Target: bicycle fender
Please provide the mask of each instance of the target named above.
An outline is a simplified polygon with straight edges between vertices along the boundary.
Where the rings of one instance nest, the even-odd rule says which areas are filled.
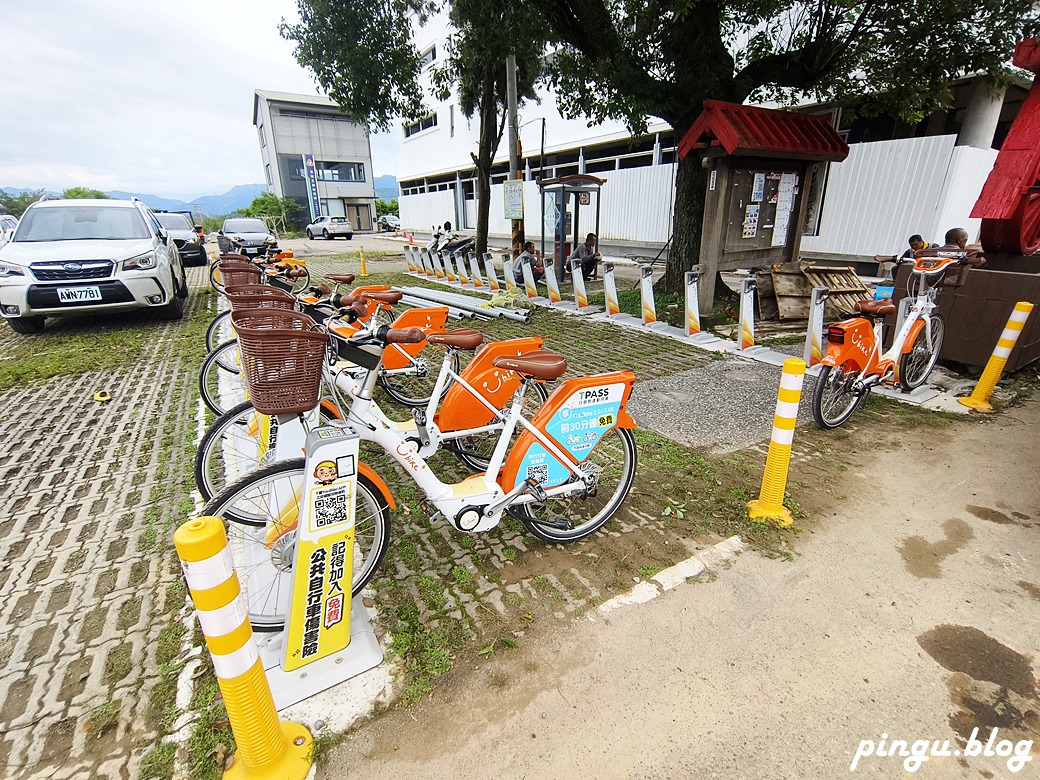
[[[502,487],[507,491],[524,479],[533,478],[546,488],[561,484],[570,478],[573,469],[583,462],[602,439],[603,435],[615,427],[635,428],[635,420],[625,411],[636,376],[630,371],[619,371],[595,376],[569,379],[560,384],[532,419],[531,424],[553,441],[571,462],[565,463],[552,453],[528,430],[523,431],[510,452],[503,467]]]
[[[901,354],[908,354],[910,353],[919,333],[925,326],[925,322],[922,317],[913,323],[901,349]]]
[[[391,510],[397,509],[396,503],[389,488],[383,479],[369,466],[362,462],[359,465],[359,473],[369,479],[373,485],[379,492],[382,498]]]

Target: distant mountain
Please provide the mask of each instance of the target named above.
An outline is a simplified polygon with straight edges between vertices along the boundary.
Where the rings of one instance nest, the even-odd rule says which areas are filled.
[[[374,181],[374,187],[377,198],[387,200],[399,198],[399,187],[396,177],[392,175],[384,175],[382,176],[377,176]]]
[[[267,191],[267,186],[260,184],[235,185],[224,194],[201,196],[189,202],[143,193],[134,193],[122,191],[113,191],[106,193],[112,198],[125,200],[135,196],[154,209],[177,210],[192,210],[197,205],[204,215],[223,215],[247,207],[255,197]],[[12,195],[17,195],[31,190],[23,188],[15,188],[3,187],[3,191]],[[396,179],[394,185],[396,193]],[[57,195],[61,193],[48,193]]]

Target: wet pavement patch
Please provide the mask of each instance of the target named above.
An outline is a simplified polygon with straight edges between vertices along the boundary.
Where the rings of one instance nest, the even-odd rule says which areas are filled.
[[[967,740],[976,727],[985,734],[996,727],[1007,733],[1006,737],[1034,739],[1040,736],[1040,709],[1032,665],[1028,658],[973,627],[943,624],[919,636],[918,643],[936,662],[953,673],[946,682],[951,698],[957,709],[949,718],[950,727],[963,739]]]
[[[966,505],[965,510],[977,518],[1000,524],[1012,524],[1014,521],[1006,514],[998,510],[991,508],[973,505]]]
[[[908,571],[916,577],[936,579],[941,577],[941,563],[945,558],[961,549],[975,535],[970,525],[962,520],[954,518],[943,523],[945,537],[942,541],[930,542],[920,535],[904,538],[899,550]]]
[[[1036,697],[1037,693],[1031,663],[1026,657],[999,642],[976,628],[955,625],[943,624],[919,636],[918,643],[930,656],[946,669],[955,672],[963,672],[978,680],[988,681],[1013,691],[1024,697]]]
[[[1027,581],[1020,580],[1016,584],[1021,588],[1034,600],[1040,602],[1040,586]]]

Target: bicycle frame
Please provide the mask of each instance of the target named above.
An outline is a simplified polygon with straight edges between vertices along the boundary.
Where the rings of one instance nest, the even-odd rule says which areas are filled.
[[[858,383],[870,379],[879,382],[889,375],[898,373],[899,357],[910,352],[921,329],[925,329],[928,346],[932,347],[932,313],[937,307],[935,301],[938,294],[938,285],[929,283],[933,278],[940,279],[953,258],[938,258],[947,262],[928,263],[916,262],[913,274],[918,281],[915,298],[889,349],[881,353],[883,321],[880,317],[873,323],[865,317],[854,317],[831,326],[828,330],[828,349],[820,364],[834,367],[852,364],[859,370]]]

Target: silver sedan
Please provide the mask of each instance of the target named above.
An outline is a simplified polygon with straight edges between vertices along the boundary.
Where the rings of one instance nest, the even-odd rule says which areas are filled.
[[[318,236],[327,239],[331,239],[342,236],[349,240],[353,238],[353,229],[349,220],[342,216],[324,216],[317,219],[306,227],[305,231],[308,238],[312,239]]]

